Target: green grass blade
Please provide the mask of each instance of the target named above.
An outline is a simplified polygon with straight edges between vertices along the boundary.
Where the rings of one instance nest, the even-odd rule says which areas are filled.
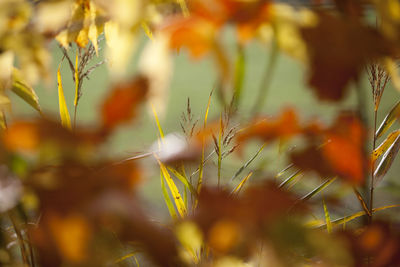
[[[259,149],[253,156],[253,157],[248,160],[245,164],[238,169],[236,173],[232,176],[231,181],[235,180],[242,172],[244,170],[253,162],[262,151],[265,147],[267,143],[264,143]]]
[[[306,201],[308,200],[323,190],[337,179],[337,177],[333,177],[333,178],[327,180],[319,186],[303,197],[302,196],[301,201]]]

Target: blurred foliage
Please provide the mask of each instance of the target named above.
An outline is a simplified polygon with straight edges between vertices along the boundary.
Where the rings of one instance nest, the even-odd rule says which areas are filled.
[[[302,5],[265,0],[111,0],[5,0],[0,3],[0,212],[0,266],[311,266],[400,266],[400,237],[399,218],[393,210],[399,208],[398,195],[387,195],[384,206],[374,206],[374,192],[394,163],[400,147],[399,130],[395,130],[380,140],[399,117],[399,103],[395,104],[383,120],[378,120],[379,102],[388,83],[400,90],[398,73],[400,4],[397,0],[340,0],[310,1]],[[306,84],[320,101],[326,101],[338,106],[348,91],[354,90],[359,102],[351,109],[338,111],[333,121],[327,124],[316,117],[303,120],[295,108],[285,108],[275,117],[258,113],[267,93],[278,53],[285,53],[307,67]],[[173,53],[187,50],[193,61],[206,57],[212,58],[218,72],[201,121],[194,118],[190,100],[181,118],[175,118],[184,134],[165,133],[159,118],[164,115],[173,65]],[[147,104],[158,129],[158,140],[146,151],[123,158],[113,158],[106,145],[120,126],[132,123],[143,115],[142,104]],[[243,119],[240,105],[247,65],[243,49],[252,41],[272,48],[251,118]],[[110,71],[111,85],[98,112],[98,123],[90,125],[76,123],[79,101],[85,90],[85,81],[95,69],[105,63]],[[34,89],[39,82],[48,82],[53,73],[50,67],[53,59],[50,48],[55,42],[63,55],[57,69],[59,120],[43,111]],[[151,170],[159,171],[162,194],[171,219],[155,218],[150,206],[140,198],[141,183]],[[288,166],[279,173],[266,173],[253,166],[255,158],[263,158],[264,147],[279,146],[279,158]],[[10,117],[10,92],[15,94],[30,105],[37,116],[27,120]],[[60,68],[69,68],[74,86],[74,110],[68,110]],[[139,56],[138,71],[133,74],[126,71],[131,55],[135,54],[140,32],[145,32],[149,41]],[[221,39],[228,26],[235,31],[233,55]],[[232,156],[241,162],[231,179],[226,179],[225,166]],[[212,94],[220,99],[221,112],[217,118],[209,118]],[[367,99],[360,87],[360,76],[368,75],[373,98]],[[263,143],[251,157],[244,151],[260,139]],[[374,124],[368,126],[367,106],[373,106]],[[357,213],[347,213],[349,200],[359,206]],[[311,191],[299,190],[297,184],[311,184]],[[376,22],[369,22],[372,13]],[[105,47],[100,42],[105,37]]]

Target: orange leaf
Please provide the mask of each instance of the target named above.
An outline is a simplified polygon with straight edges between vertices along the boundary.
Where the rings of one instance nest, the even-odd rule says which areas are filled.
[[[108,129],[111,129],[118,125],[128,121],[135,117],[137,108],[140,103],[144,101],[148,90],[149,82],[147,78],[141,76],[137,76],[133,80],[123,83],[117,84],[113,89],[111,93],[107,98],[103,104],[102,109],[102,114],[103,126]]]
[[[38,147],[39,143],[39,131],[36,125],[32,122],[18,122],[11,125],[5,133],[3,137],[3,141],[7,149],[11,151],[18,151],[22,150],[33,151]]]

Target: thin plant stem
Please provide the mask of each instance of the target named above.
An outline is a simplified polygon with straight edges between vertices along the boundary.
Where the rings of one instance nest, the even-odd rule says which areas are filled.
[[[372,221],[373,213],[373,209],[374,191],[374,172],[375,166],[374,161],[372,161],[371,166],[371,171],[370,190],[370,208],[369,206],[370,215],[369,220],[370,218],[370,224]],[[376,136],[377,118],[377,109],[374,109],[374,122],[373,141],[373,146],[372,151],[374,151],[376,147]]]
[[[272,79],[277,59],[278,53],[278,46],[275,40],[273,40],[272,43],[271,54],[270,52],[269,58],[262,80],[253,110],[252,114],[256,114],[260,111],[261,111],[267,95],[267,93],[271,84]]]
[[[25,247],[24,242],[24,240],[22,234],[12,213],[8,211],[8,215],[13,226],[14,230],[16,234],[19,245],[20,250],[22,259],[24,263],[24,265],[29,266],[28,254]]]

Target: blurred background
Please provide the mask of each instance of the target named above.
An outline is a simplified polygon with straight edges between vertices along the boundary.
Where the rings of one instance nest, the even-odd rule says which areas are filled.
[[[303,121],[315,117],[326,122],[330,121],[337,110],[355,110],[358,104],[355,89],[350,90],[344,102],[334,104],[318,100],[306,84],[306,66],[284,54],[278,52],[271,81],[261,111],[262,115],[276,115],[283,107],[294,107]],[[214,63],[210,57],[195,61],[190,58],[185,49],[173,55],[173,73],[166,102],[167,106],[165,114],[159,114],[164,134],[177,132],[182,133],[180,122],[182,113],[186,111],[188,98],[195,118],[202,124],[210,92],[216,86],[217,72]],[[152,144],[156,142],[158,130],[153,115],[148,107],[143,106],[140,115],[131,123],[118,129],[105,148],[110,155],[123,159],[149,151]],[[239,105],[239,116],[244,122],[249,116],[258,96],[271,53],[271,45],[251,42],[244,47],[245,71],[242,96]],[[108,89],[112,85],[106,63],[95,69],[83,85],[83,94],[80,100],[77,115],[77,125],[94,125],[98,122],[100,105]],[[50,45],[53,52],[52,71],[52,81],[49,86],[42,84],[34,88],[38,96],[42,109],[58,118],[58,98],[56,78],[56,72],[62,57],[62,51],[54,41]],[[270,145],[263,152],[263,156],[256,159],[250,168],[265,174],[275,174],[286,166],[283,153],[277,145]],[[155,213],[161,212],[167,217],[167,213],[161,191],[158,173],[147,173],[147,178],[140,193],[154,208]],[[242,158],[232,155],[222,165],[223,180],[228,181],[241,165],[260,147],[262,143],[255,143],[246,149],[246,153]],[[396,161],[385,179],[387,186],[383,185],[377,189],[376,206],[385,203],[386,190],[392,190],[400,199],[399,189],[400,183],[397,178],[399,158]],[[61,71],[67,104],[72,116],[75,85],[66,61],[64,60]],[[390,83],[383,94],[377,121],[381,121],[400,96]],[[35,115],[31,107],[18,97],[12,96],[12,117],[30,117]],[[137,50],[131,59],[127,72],[129,77],[137,73],[139,56],[147,43],[152,41],[143,33],[138,41]],[[366,114],[372,126],[373,101],[369,83],[366,74],[361,79],[360,85],[365,94],[367,105]],[[228,53],[234,58],[235,54],[235,32],[229,27],[224,30],[223,41]],[[213,94],[210,109],[209,120],[218,119],[221,112],[221,106],[217,94]],[[315,183],[298,185],[300,190],[305,192],[320,182],[316,178]],[[104,58],[102,49],[91,65],[95,64]],[[359,206],[348,206],[348,212],[358,210]],[[204,170],[211,172],[212,163]],[[74,55],[75,45],[69,52]],[[104,39],[99,46],[105,47]],[[354,201],[348,201],[354,205],[359,205]],[[332,192],[336,189],[332,186]]]

